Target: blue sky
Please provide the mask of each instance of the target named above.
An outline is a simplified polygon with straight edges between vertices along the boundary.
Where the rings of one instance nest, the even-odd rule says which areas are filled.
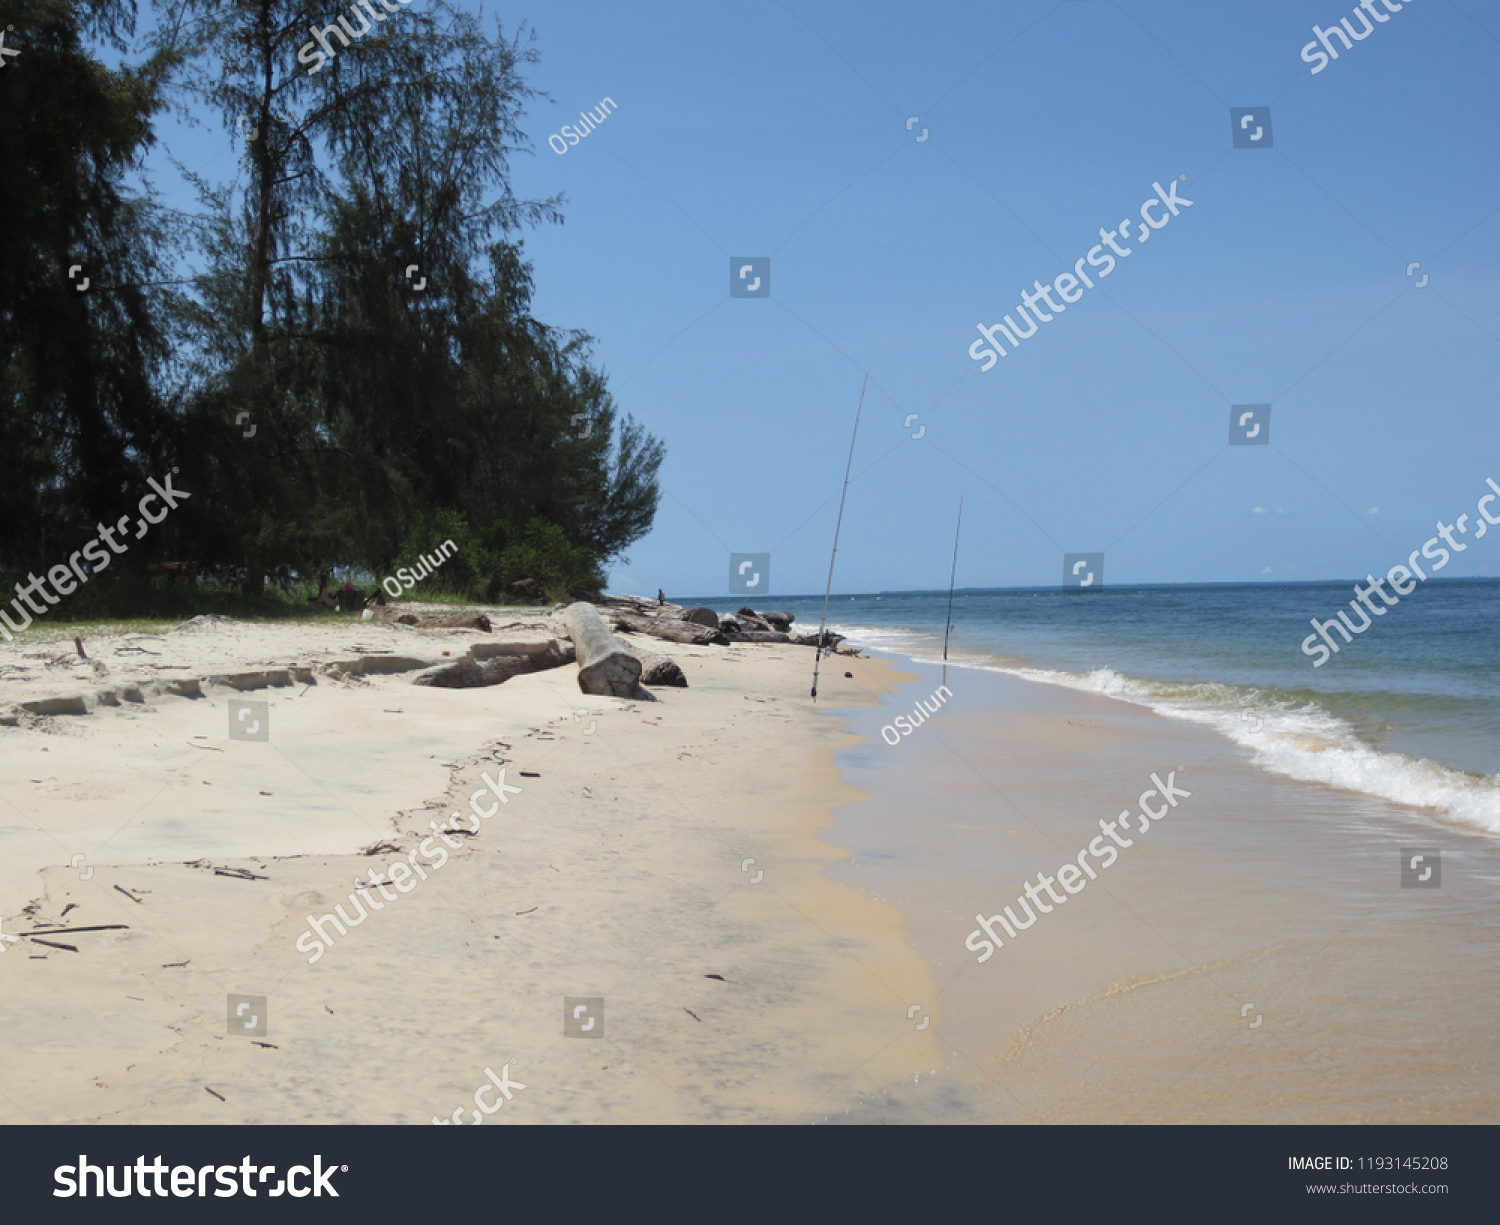
[[[1105,551],[1109,582],[1295,581],[1381,573],[1476,503],[1488,475],[1500,480],[1497,121],[1500,117],[1500,0],[1413,0],[1315,76],[1299,57],[1313,27],[1354,16],[1347,0],[1014,0],[984,4],[746,2],[715,6],[555,0],[534,9],[486,2],[487,13],[535,27],[542,59],[530,79],[554,100],[533,105],[525,124],[537,150],[514,165],[518,195],[566,194],[565,224],[528,233],[540,319],[592,333],[618,403],[668,444],[655,529],[612,572],[612,590],[724,596],[731,552],[772,552],[772,595],[822,592],[856,403],[869,376],[834,588],[845,592],[946,586],[959,490],[965,494],[960,586],[1057,585],[1064,552]],[[1048,284],[1172,178],[1192,204],[1067,310],[986,373],[967,355],[978,323],[999,323],[1036,279]],[[1227,446],[1231,405],[1272,403],[1270,446]],[[770,298],[729,298],[731,256],[770,256]],[[618,109],[585,140],[558,156],[545,138],[607,95]],[[1229,109],[1270,106],[1274,147],[1233,149]],[[1500,534],[1455,559],[1444,577],[1500,574]]]

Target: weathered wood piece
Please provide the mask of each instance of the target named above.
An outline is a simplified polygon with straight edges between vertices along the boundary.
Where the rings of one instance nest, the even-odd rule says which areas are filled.
[[[420,617],[416,623],[417,628],[459,628],[476,629],[486,633],[492,632],[492,624],[489,618],[482,614],[463,613],[459,614],[431,615]]]
[[[413,683],[421,686],[451,688],[489,687],[500,684],[514,676],[558,667],[572,661],[572,652],[563,650],[554,641],[547,650],[522,654],[493,654],[480,658],[466,656],[452,663],[426,669],[413,679]]]
[[[596,602],[602,607],[640,613],[655,613],[673,617],[682,611],[682,606],[670,602],[660,603],[656,600],[630,595],[600,595]]]
[[[722,632],[689,622],[674,619],[638,616],[626,613],[613,613],[610,618],[617,629],[651,635],[669,641],[696,645],[725,644],[728,640]]]
[[[688,682],[679,664],[665,655],[651,653],[641,654],[642,670],[641,683],[648,685],[675,687],[688,687]]]
[[[806,633],[802,632],[790,634],[790,641],[795,645],[820,646],[831,648],[844,641],[845,636],[830,630],[824,630],[821,639],[817,632]]]
[[[571,605],[564,611],[564,621],[574,646],[579,667],[578,682],[581,691],[592,695],[606,695],[627,698],[634,697],[639,687],[642,669],[641,662],[615,639],[596,609],[592,605],[580,602]],[[631,618],[645,621],[649,618]]]

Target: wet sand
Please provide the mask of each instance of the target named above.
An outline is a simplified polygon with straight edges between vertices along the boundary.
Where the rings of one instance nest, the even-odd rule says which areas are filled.
[[[849,1112],[848,1121],[1123,1122],[1493,1122],[1500,1118],[1500,1066],[1490,1013],[1500,990],[1500,847],[1489,837],[1438,823],[1416,809],[1263,773],[1243,750],[1204,728],[1158,716],[1126,702],[976,670],[949,668],[950,701],[895,747],[882,742],[877,730],[937,688],[939,671],[901,659],[902,669],[923,679],[903,685],[882,711],[851,711],[851,726],[866,742],[839,753],[846,779],[878,798],[839,810],[828,838],[856,855],[829,871],[908,912],[910,936],[941,984],[933,1012],[946,1066],[919,1084],[893,1085]],[[1072,860],[1146,789],[1175,769],[1177,787],[1192,791],[1091,882],[980,963],[964,945],[979,916],[1014,908],[1025,882]],[[1440,888],[1401,888],[1401,847],[1441,849]]]

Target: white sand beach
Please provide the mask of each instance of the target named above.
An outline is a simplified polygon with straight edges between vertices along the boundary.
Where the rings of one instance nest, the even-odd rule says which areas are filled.
[[[856,797],[833,768],[833,748],[851,739],[806,699],[812,651],[773,644],[672,648],[690,687],[657,690],[657,702],[583,697],[572,665],[473,690],[418,688],[396,661],[443,662],[486,635],[354,622],[284,627],[208,621],[153,637],[89,637],[85,663],[67,641],[21,643],[5,651],[8,703],[76,695],[87,714],[18,714],[0,729],[0,891],[9,940],[0,963],[0,1116],[5,1122],[418,1123],[470,1115],[487,1068],[518,1085],[491,1122],[812,1121],[939,1065],[932,1029],[906,1013],[935,994],[928,968],[905,940],[901,913],[821,874],[843,854],[816,837],[834,805]],[[507,802],[434,867],[432,831],[503,767]],[[822,707],[869,702],[894,679],[884,663],[839,657],[824,665]],[[397,879],[358,924],[309,963],[308,922],[377,892],[356,883]],[[230,699],[268,702],[269,740],[228,739]],[[596,1039],[563,1036],[565,996],[604,999]],[[230,1031],[228,996],[249,995],[267,1015],[251,1034]],[[389,868],[425,863],[426,879]]]

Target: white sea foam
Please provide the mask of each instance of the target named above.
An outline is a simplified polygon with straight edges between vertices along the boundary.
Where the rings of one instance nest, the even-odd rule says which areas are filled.
[[[994,658],[954,657],[950,651],[949,665],[1003,673],[1035,681],[1105,695],[1146,707],[1161,716],[1206,725],[1253,752],[1252,763],[1272,773],[1353,791],[1428,810],[1447,820],[1500,834],[1500,776],[1473,775],[1427,760],[1375,749],[1359,737],[1352,726],[1313,702],[1279,702],[1259,688],[1224,684],[1172,684],[1134,679],[1107,667],[1083,674],[998,662]],[[941,639],[918,631],[843,625],[837,630],[867,648],[898,651],[923,664],[942,664],[941,656],[932,652]]]

